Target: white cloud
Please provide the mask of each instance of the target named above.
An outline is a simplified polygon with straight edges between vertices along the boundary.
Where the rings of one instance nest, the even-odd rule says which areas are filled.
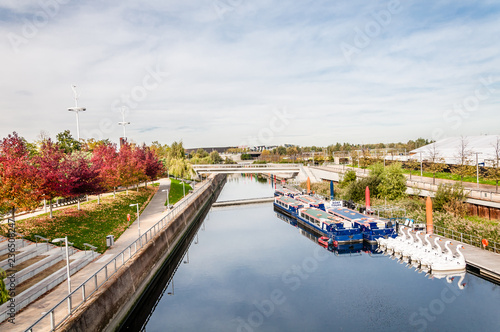
[[[157,0],[138,3],[131,1],[109,4],[92,1],[67,3],[28,36],[22,31],[42,8],[37,1],[23,2],[7,2],[0,6],[0,28],[1,64],[0,136],[5,136],[15,130],[32,141],[42,128],[53,135],[66,129],[76,133],[74,115],[65,110],[74,103],[70,84],[76,84],[81,94],[80,103],[88,109],[80,117],[81,133],[117,140],[123,130],[117,124],[121,115],[112,107],[122,103],[124,97],[141,87],[149,68],[159,67],[170,74],[128,111],[127,136],[138,142],[183,140],[186,146],[236,145],[250,136],[256,136],[269,125],[273,110],[284,105],[296,118],[287,124],[287,132],[274,133],[273,143],[292,143],[304,145],[325,145],[341,141],[357,142],[404,141],[422,136],[430,138],[435,128],[445,128],[445,135],[495,133],[500,116],[495,110],[498,104],[500,87],[479,105],[471,119],[455,129],[447,125],[444,114],[475,91],[485,77],[492,75],[496,81],[500,81],[498,36],[500,28],[491,12],[498,12],[498,4],[484,2],[476,3],[472,10],[459,10],[458,6],[472,5],[440,2],[426,9],[414,2],[401,4],[401,11],[391,16],[391,21],[347,62],[340,48],[341,42],[354,44],[357,28],[363,30],[374,19],[372,14],[386,9],[388,1],[343,3],[337,4],[326,1],[295,3],[259,1],[251,2],[198,1],[186,2]],[[22,38],[16,53],[12,46],[12,34]],[[214,4],[228,3],[223,14]]]

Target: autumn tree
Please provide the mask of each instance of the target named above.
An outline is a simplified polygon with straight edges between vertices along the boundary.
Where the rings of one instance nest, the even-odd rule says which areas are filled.
[[[8,211],[12,211],[12,218],[14,219],[16,209],[27,210],[32,210],[37,206],[40,200],[40,190],[41,180],[38,175],[38,171],[34,165],[30,157],[30,153],[23,138],[19,137],[15,131],[12,135],[9,135],[0,142],[0,212],[4,213]]]
[[[99,202],[100,203],[99,195],[106,191],[113,191],[115,198],[116,188],[120,185],[120,181],[118,169],[118,156],[116,144],[110,143],[97,146],[93,151],[91,159],[92,167],[97,171],[97,180],[100,184],[99,188],[103,191],[97,193]]]
[[[98,177],[99,173],[98,169],[93,166],[88,158],[83,153],[74,153],[65,160],[67,164],[66,169],[69,186],[69,196],[71,197],[78,198],[78,210],[80,210],[80,201],[79,197],[85,195],[102,193],[103,187]]]
[[[71,174],[69,167],[68,169],[69,164],[63,151],[59,146],[49,139],[43,142],[40,151],[40,155],[35,159],[39,170],[41,182],[41,196],[49,201],[50,215],[51,219],[53,217],[52,210],[52,199],[59,196],[68,196],[71,192],[72,179],[68,176]]]
[[[117,160],[117,171],[119,179],[121,185],[126,187],[128,192],[128,187],[134,184],[138,184],[142,177],[143,171],[143,166],[140,160],[134,152],[134,148],[129,144],[124,144],[120,149]]]
[[[401,165],[398,161],[386,167],[381,177],[380,183],[378,186],[379,196],[384,197],[390,200],[398,199],[406,196],[406,178],[403,173]]]

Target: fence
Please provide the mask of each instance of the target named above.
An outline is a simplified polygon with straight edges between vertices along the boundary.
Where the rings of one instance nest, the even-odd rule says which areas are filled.
[[[33,331],[38,326],[41,330],[44,323],[45,325],[49,319],[51,330],[53,330],[58,326],[78,308],[112,276],[157,234],[162,230],[168,226],[170,222],[206,189],[212,182],[208,181],[201,186],[195,189],[192,194],[187,196],[175,205],[172,210],[158,222],[141,235],[141,236],[113,258],[105,265],[69,294],[28,328],[25,331]]]
[[[478,247],[482,247],[487,250],[491,251],[495,253],[500,253],[500,244],[493,241],[488,241],[488,246],[484,247],[482,243],[482,238],[470,234],[466,234],[456,231],[452,230],[442,227],[434,225],[434,233],[438,234],[451,239],[474,246]]]

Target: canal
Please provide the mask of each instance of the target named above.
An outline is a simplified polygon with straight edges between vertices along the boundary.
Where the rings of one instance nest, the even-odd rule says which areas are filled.
[[[141,328],[147,331],[346,331],[498,331],[500,326],[500,287],[468,273],[454,276],[427,276],[373,251],[369,247],[353,246],[337,251],[328,251],[314,242],[314,237],[294,222],[274,211],[272,203],[245,206],[213,208],[199,224],[185,244],[184,249],[163,273],[158,283],[141,305],[142,313],[133,314],[121,330],[137,330]],[[273,190],[268,182],[248,177],[235,176],[229,177],[218,201],[273,196]]]

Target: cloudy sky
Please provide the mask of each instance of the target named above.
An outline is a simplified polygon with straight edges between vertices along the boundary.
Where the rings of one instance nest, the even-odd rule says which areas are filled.
[[[71,85],[76,85],[79,96],[78,104],[88,109],[80,115],[80,137],[108,138],[116,142],[123,133],[120,109],[125,110],[129,140],[148,143],[156,140],[169,144],[175,140],[183,140],[185,147],[272,144],[326,145],[337,142],[368,143],[402,141],[421,137],[437,139],[457,135],[499,134],[500,114],[500,3],[496,1],[368,1],[200,0],[96,1],[56,0],[0,0],[0,92],[0,137],[16,131],[31,142],[44,130],[52,136],[68,128],[76,138],[76,115],[67,111],[75,102]]]

